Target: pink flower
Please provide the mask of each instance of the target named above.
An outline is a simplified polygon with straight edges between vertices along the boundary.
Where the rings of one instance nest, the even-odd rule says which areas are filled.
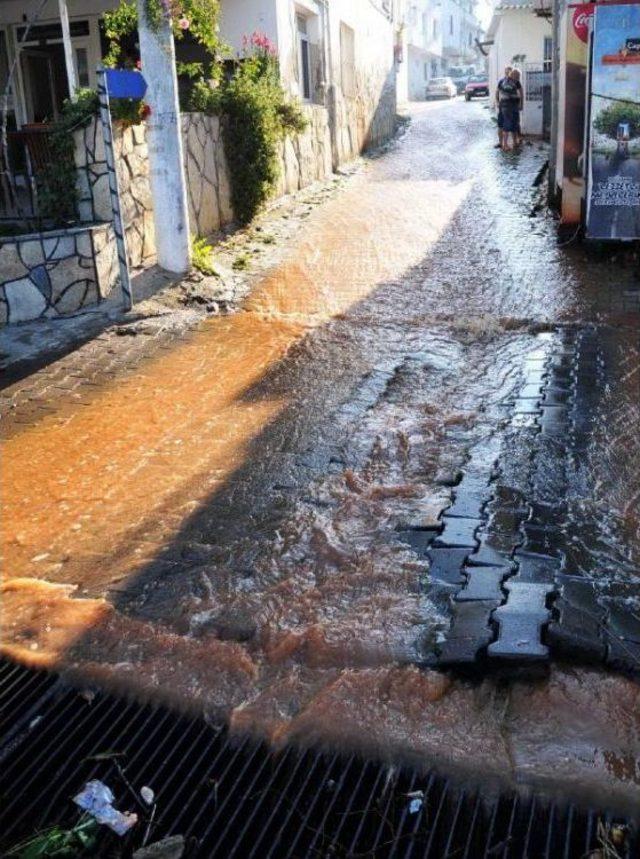
[[[266,34],[256,31],[251,35],[250,44],[253,48],[266,53],[275,55],[277,52],[275,45],[271,41]]]
[[[137,70],[141,70],[142,68],[142,64],[140,59],[138,59],[135,64],[135,66]]]
[[[179,28],[183,30],[185,30],[189,29],[190,23],[189,19],[183,16],[179,19],[178,24]]]

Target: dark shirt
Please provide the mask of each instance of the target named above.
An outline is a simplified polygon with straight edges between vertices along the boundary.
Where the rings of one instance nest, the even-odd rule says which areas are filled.
[[[507,104],[514,105],[519,105],[521,100],[522,87],[520,82],[509,78],[502,78],[499,82],[497,87],[498,91],[498,98],[499,104],[503,105]]]

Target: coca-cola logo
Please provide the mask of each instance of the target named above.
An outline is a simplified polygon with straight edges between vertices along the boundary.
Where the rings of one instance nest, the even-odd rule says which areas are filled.
[[[573,27],[574,31],[580,40],[584,43],[588,42],[589,29],[591,20],[593,16],[593,4],[585,4],[584,7],[579,7],[574,10],[573,17]]]

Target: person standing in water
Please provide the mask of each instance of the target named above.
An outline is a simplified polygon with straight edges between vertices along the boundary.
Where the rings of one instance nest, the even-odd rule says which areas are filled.
[[[519,96],[517,119],[517,125],[514,139],[514,143],[518,146],[522,144],[523,139],[521,127],[521,117],[523,109],[523,90],[521,82],[521,73],[519,69],[513,67],[510,77],[515,81]]]
[[[519,81],[519,72],[512,69],[508,77],[503,78],[498,84],[497,93],[497,98],[502,119],[502,151],[508,151],[515,147],[519,138],[520,124],[520,112],[522,104],[522,87]],[[509,146],[510,137],[513,145]]]
[[[500,106],[499,91],[500,85],[505,79],[509,78],[512,70],[512,66],[506,66],[504,70],[504,76],[498,81],[496,95],[495,93],[494,105],[497,111],[498,138],[498,142],[495,147],[496,148],[504,149],[503,119]]]

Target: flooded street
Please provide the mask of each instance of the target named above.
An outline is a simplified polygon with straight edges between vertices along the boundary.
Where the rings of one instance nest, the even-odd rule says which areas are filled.
[[[538,181],[548,154],[537,142],[516,156],[494,150],[494,129],[483,104],[459,101],[416,106],[406,133],[309,215],[300,233],[238,311],[119,360],[126,337],[88,374],[81,354],[52,364],[4,391],[4,652],[28,664],[56,667],[84,680],[172,700],[277,742],[315,742],[440,768],[488,784],[528,784],[637,810],[640,794],[640,442],[637,430],[640,395],[640,283],[637,259],[557,243],[556,227],[543,208]],[[488,665],[494,643],[507,648],[508,621],[492,615],[520,584],[538,588],[540,622],[526,618],[545,657],[532,673]]]

